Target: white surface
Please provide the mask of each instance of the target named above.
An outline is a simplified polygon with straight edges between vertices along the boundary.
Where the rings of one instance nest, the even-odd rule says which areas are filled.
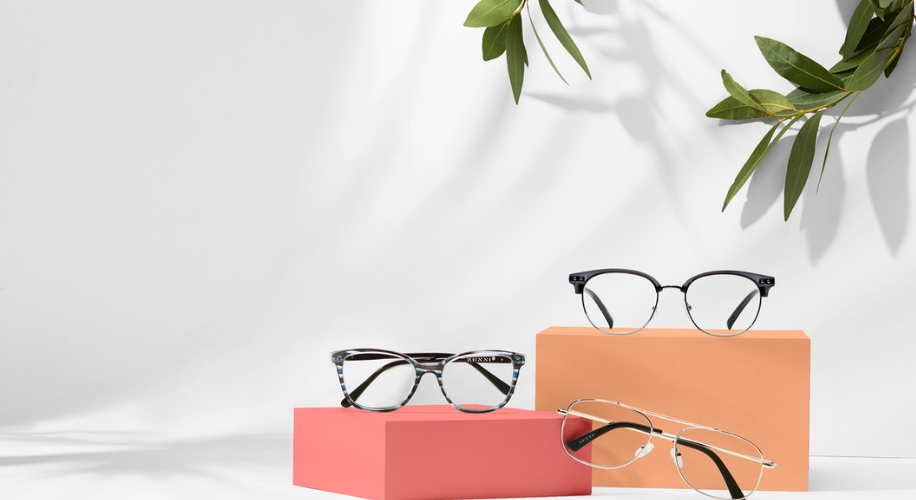
[[[259,498],[286,499],[346,499],[355,497],[291,486],[291,441],[289,436],[260,434],[215,437],[181,440],[157,440],[149,436],[102,434],[70,434],[40,435],[22,433],[16,436],[1,435],[0,443],[6,453],[0,459],[0,489],[6,498],[73,498],[91,498],[99,500],[122,499],[128,491],[131,498],[146,499],[177,498],[181,499],[202,498],[242,499]],[[827,499],[862,500],[874,498],[911,499],[916,495],[916,459],[810,457],[809,492],[782,492],[760,491],[751,496],[756,500]],[[591,496],[562,498],[605,498],[619,500],[663,499],[692,500],[703,498],[692,490],[594,488]]]
[[[820,192],[811,181],[790,222],[782,222],[781,178],[790,143],[778,149],[724,214],[718,209],[735,174],[766,128],[761,124],[727,126],[702,114],[725,95],[718,72],[724,67],[745,87],[791,88],[772,73],[752,42],[755,33],[782,40],[825,64],[832,64],[854,2],[773,0],[763,8],[731,2],[593,1],[586,10],[572,2],[554,2],[591,66],[595,81],[587,81],[553,41],[549,47],[571,86],[562,85],[533,44],[521,106],[513,105],[503,61],[483,63],[478,54],[481,31],[460,26],[474,2],[370,2],[0,2],[0,419],[4,435],[100,433],[153,435],[168,442],[192,443],[211,435],[288,435],[292,407],[336,405],[340,395],[328,352],[349,347],[452,350],[499,348],[534,354],[535,333],[551,325],[587,325],[565,276],[574,271],[611,266],[639,268],[670,284],[709,269],[741,268],[778,277],[756,327],[805,330],[812,339],[811,452],[816,455],[914,457],[916,436],[908,416],[916,412],[912,288],[916,257],[913,247],[912,105],[916,61],[909,47],[895,73],[858,99],[836,134]],[[26,492],[128,481],[125,474],[67,475],[69,483],[15,480]],[[535,361],[524,368],[513,407],[533,408]],[[193,478],[157,465],[151,464],[161,487],[182,491]],[[653,325],[689,327],[675,301],[667,300]],[[428,380],[414,402],[441,401]]]

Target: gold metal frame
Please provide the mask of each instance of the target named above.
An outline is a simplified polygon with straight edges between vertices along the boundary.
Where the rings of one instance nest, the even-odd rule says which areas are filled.
[[[607,403],[636,412],[643,416],[649,423],[649,432],[640,429],[625,427],[625,429],[647,435],[649,439],[646,444],[651,443],[651,439],[656,436],[668,440],[674,444],[673,453],[676,448],[678,442],[686,442],[750,461],[761,463],[761,474],[753,488],[744,498],[750,496],[756,489],[762,476],[762,470],[775,468],[777,464],[771,460],[764,459],[761,450],[752,442],[736,434],[713,427],[698,424],[681,419],[646,410],[609,400],[585,398],[574,401],[566,409],[558,408],[555,412],[565,416],[561,428],[561,442],[564,438],[566,417],[570,415],[609,425],[614,422],[592,415],[571,409],[575,404],[588,402]],[[705,430],[720,433],[737,438],[750,444],[759,453],[757,457],[700,441],[682,438],[681,434],[690,430]],[[687,426],[675,435],[670,433],[654,429],[650,416]],[[568,455],[583,464],[604,469],[614,469],[621,468],[633,462],[643,454],[638,453],[629,461],[619,466],[602,466],[586,462],[573,455],[564,442],[563,446]],[[710,495],[696,488],[684,477],[680,467],[678,467],[679,474],[686,484],[699,493],[714,498],[722,498]]]

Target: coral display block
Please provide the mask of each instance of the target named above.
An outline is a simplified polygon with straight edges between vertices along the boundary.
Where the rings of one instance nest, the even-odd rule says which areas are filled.
[[[601,333],[590,327],[551,327],[536,336],[536,410],[553,411],[581,398],[595,398],[611,400],[692,422],[733,432],[753,442],[762,450],[764,457],[777,463],[777,468],[764,470],[759,490],[806,491],[808,486],[810,369],[810,339],[801,331],[748,331],[736,337],[717,338],[692,329],[646,329],[631,335],[613,335]],[[595,486],[686,488],[669,454],[670,442],[652,439],[658,449],[623,468],[614,470],[593,469]],[[668,421],[656,424],[668,432],[680,431]]]
[[[489,498],[578,495],[591,494],[591,471],[567,457],[560,440],[561,415],[506,408],[491,413],[472,414],[461,412],[447,405],[429,406],[407,406],[394,412],[380,413],[363,411],[352,408],[298,408],[294,410],[293,484],[301,486],[373,499],[422,499]]]

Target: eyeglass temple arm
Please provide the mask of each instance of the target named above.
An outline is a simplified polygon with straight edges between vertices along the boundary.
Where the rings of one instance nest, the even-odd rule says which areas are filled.
[[[601,312],[605,319],[608,324],[608,329],[613,328],[613,319],[606,307],[596,293],[590,289],[586,287],[583,291],[590,296],[594,301]]]
[[[720,473],[733,499],[742,499],[746,497],[725,464],[719,456],[705,445],[685,439],[679,439],[677,442],[684,446],[694,449],[704,454],[714,462]]]
[[[355,389],[349,392],[349,399],[356,400],[375,379],[389,369],[402,364],[409,363],[405,360],[397,360],[382,366],[378,369],[365,380]],[[468,361],[467,362],[492,383],[502,394],[507,395],[511,389],[509,385],[500,379],[487,369],[474,362]],[[341,400],[341,406],[346,407],[351,407],[350,401],[346,397]]]
[[[727,328],[730,329],[740,315],[749,303],[758,293],[757,289],[750,292],[739,304],[729,317],[728,316],[727,323]]]
[[[566,445],[573,451],[578,451],[595,439],[615,429],[622,428],[633,429],[645,434],[651,434],[652,430],[647,426],[631,422],[611,422],[603,426],[592,430],[582,435],[566,441]]]

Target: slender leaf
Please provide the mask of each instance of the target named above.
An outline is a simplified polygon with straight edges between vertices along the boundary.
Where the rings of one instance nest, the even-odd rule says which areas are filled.
[[[869,55],[858,67],[850,79],[847,81],[846,86],[850,91],[861,91],[866,89],[875,83],[887,66],[893,56],[894,49],[883,49],[885,50],[876,51]]]
[[[474,6],[464,23],[465,27],[489,27],[498,25],[508,20],[519,8],[524,0],[482,0]]]
[[[897,47],[894,54],[891,57],[884,72],[886,78],[890,76],[890,75],[896,67],[899,60],[899,56],[907,40],[911,37],[913,25],[912,22],[906,24],[906,30],[902,40]],[[914,4],[910,4],[911,9]]]
[[[785,96],[775,91],[764,89],[754,89],[749,91],[750,96],[754,98],[758,102],[771,114],[777,114],[796,110],[794,104]]]
[[[885,9],[889,7],[894,0],[879,0],[878,3],[880,7]]]
[[[886,31],[885,38],[889,34],[892,28],[902,25],[907,24],[912,24],[913,8],[914,8],[913,3],[908,3],[895,17]]]
[[[874,47],[881,41],[893,22],[893,19],[882,20],[882,19],[875,18],[870,21],[869,25],[855,50],[856,52],[866,50]]]
[[[768,116],[767,112],[762,110],[753,108],[739,101],[732,96],[728,96],[706,112],[706,117],[733,120],[746,120]]]
[[[869,2],[872,6],[874,9],[876,14],[879,19],[883,20],[885,19],[884,12],[884,8],[880,6],[879,0],[869,0]]]
[[[515,15],[509,22],[506,46],[507,63],[510,82],[516,104],[518,104],[523,84],[525,67],[527,60],[527,54],[524,44],[521,26],[521,15]]]
[[[740,102],[754,109],[767,113],[766,109],[743,87],[739,84],[723,69],[721,72],[724,86],[731,96]]]
[[[873,18],[875,11],[872,5],[867,2],[860,2],[853,14],[850,20],[845,40],[840,50],[840,54],[846,59],[853,54],[866,31],[872,18]]]
[[[890,59],[884,71],[884,74],[887,79],[896,67],[899,60],[899,56],[900,52],[899,50],[895,50]]]
[[[557,38],[563,46],[584,71],[590,80],[592,78],[585,60],[577,46],[561,22],[553,9],[547,0],[539,0],[540,7],[547,23]]]
[[[861,92],[856,92],[853,96],[847,103],[841,112],[837,117],[829,135],[823,160],[821,172],[818,180],[817,189],[819,189],[825,170],[826,165],[830,150],[833,135],[841,119],[849,108],[852,103]]]
[[[541,39],[533,21],[530,14],[530,7],[528,13],[529,20],[533,31],[540,47],[542,51],[546,57],[551,66],[562,81],[568,85],[568,83],[562,75],[549,54]],[[526,9],[529,4],[526,4]]]
[[[899,25],[886,35],[886,38],[880,43],[878,45],[875,50],[876,52],[881,50],[893,48],[900,44],[903,36],[906,30],[907,26],[903,25]]]
[[[813,93],[801,88],[797,88],[787,95],[787,98],[795,105],[796,109],[803,110],[812,110],[831,105],[840,100],[847,92],[840,90],[822,93]]]
[[[810,117],[802,126],[793,144],[789,157],[784,192],[784,221],[788,219],[803,190],[811,169],[815,152],[819,123],[824,111],[822,109]]]
[[[801,87],[811,90],[824,92],[843,88],[842,82],[821,65],[781,42],[767,38],[756,36],[756,41],[761,52],[773,69],[781,76]]]
[[[795,110],[794,104],[786,97],[774,91],[762,89],[749,90],[749,95],[762,105],[765,111],[750,107],[731,96],[726,98],[705,113],[707,117],[734,120],[743,120],[776,115],[790,111]]]
[[[830,72],[837,76],[837,74],[856,68],[859,64],[873,52],[871,51],[862,51],[854,56],[840,61],[830,68]]]
[[[740,170],[729,189],[722,207],[723,212],[730,202],[750,177],[761,161],[771,149],[771,140],[776,130],[782,122],[774,124],[763,137]]]
[[[727,205],[751,176],[762,160],[772,149],[775,145],[792,126],[796,122],[801,118],[801,114],[791,119],[776,136],[771,142],[772,132],[783,122],[781,121],[774,125],[769,133],[764,136],[744,165],[730,188],[723,206],[723,212]]]
[[[507,21],[499,25],[487,28],[484,32],[482,43],[483,60],[486,61],[497,58],[505,52],[509,21]]]

